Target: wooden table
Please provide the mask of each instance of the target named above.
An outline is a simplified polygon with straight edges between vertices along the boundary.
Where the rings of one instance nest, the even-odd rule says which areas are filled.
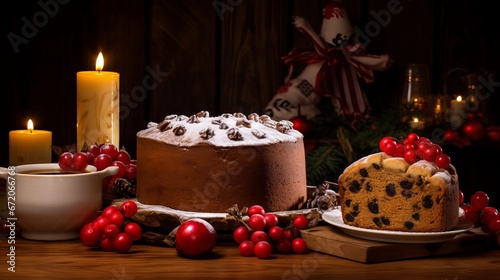
[[[191,279],[195,278],[210,279],[222,278],[239,279],[364,279],[494,279],[500,279],[500,249],[437,257],[369,264],[361,263],[310,251],[305,254],[274,254],[271,259],[260,259],[240,256],[236,245],[232,243],[219,243],[211,255],[204,259],[188,259],[178,256],[174,248],[140,244],[134,244],[130,252],[123,254],[102,251],[86,247],[77,240],[53,242],[30,241],[17,237],[15,247],[15,273],[8,270],[8,262],[9,246],[5,237],[0,238],[0,279],[111,279],[116,280],[163,279]]]

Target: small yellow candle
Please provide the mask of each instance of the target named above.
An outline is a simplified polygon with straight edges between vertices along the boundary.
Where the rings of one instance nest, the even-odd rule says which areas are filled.
[[[77,150],[80,151],[85,143],[88,145],[95,144],[112,143],[119,148],[119,73],[106,71],[102,71],[104,64],[103,53],[99,53],[96,62],[96,71],[82,71],[77,73]]]
[[[410,126],[412,129],[419,130],[423,130],[424,128],[424,121],[422,121],[415,117],[411,122],[410,120]]]
[[[9,132],[9,164],[13,166],[24,164],[39,163],[52,163],[52,132],[44,130],[34,130],[34,124],[30,118],[27,125],[27,130],[15,130]]]

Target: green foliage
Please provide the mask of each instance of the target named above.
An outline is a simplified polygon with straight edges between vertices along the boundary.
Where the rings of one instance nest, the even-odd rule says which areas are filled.
[[[306,165],[307,183],[311,186],[315,186],[326,180],[326,181],[337,182],[338,177],[342,172],[343,169],[346,165],[346,159],[340,146],[332,144],[320,144],[306,155]]]
[[[313,149],[307,153],[306,158],[307,185],[315,186],[325,181],[337,182],[339,176],[348,165],[354,161],[362,157],[372,153],[379,152],[378,144],[381,138],[385,136],[390,136],[398,138],[405,138],[410,131],[409,124],[401,120],[405,119],[402,111],[396,110],[388,110],[383,112],[377,117],[361,118],[345,117],[330,113],[327,114],[323,113],[315,117],[311,127],[312,133],[310,138],[314,139],[317,143]]]

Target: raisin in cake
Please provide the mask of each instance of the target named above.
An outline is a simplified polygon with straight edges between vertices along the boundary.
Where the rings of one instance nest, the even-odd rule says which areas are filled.
[[[158,123],[150,122],[147,128],[137,133],[137,198],[139,202],[152,205],[163,205],[179,210],[201,212],[224,212],[235,204],[240,207],[258,204],[262,206],[268,211],[298,210],[306,199],[306,186],[305,155],[302,134],[294,129],[291,121],[273,121],[266,115],[249,114],[249,116],[239,113],[210,117],[206,111],[189,117],[181,115],[170,115]]]
[[[340,203],[344,224],[363,228],[415,232],[438,232],[450,230],[458,224],[459,202],[459,193],[458,178],[455,168],[451,165],[446,169],[440,169],[433,163],[421,160],[409,165],[402,157],[393,157],[382,152],[369,155],[351,164],[339,177],[339,187]]]

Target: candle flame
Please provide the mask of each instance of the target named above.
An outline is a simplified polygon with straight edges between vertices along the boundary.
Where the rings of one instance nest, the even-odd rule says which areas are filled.
[[[419,120],[416,116],[414,119],[413,117],[413,122],[418,123],[419,121]]]
[[[34,129],[34,125],[32,120],[30,119],[29,119],[27,124],[27,128],[30,132],[31,133],[32,133]]]
[[[103,70],[104,62],[103,56],[101,51],[98,55],[98,56],[96,60],[96,70],[99,71],[99,72]]]
[[[459,95],[456,99],[456,101],[460,102],[461,100],[462,102],[462,97]]]

